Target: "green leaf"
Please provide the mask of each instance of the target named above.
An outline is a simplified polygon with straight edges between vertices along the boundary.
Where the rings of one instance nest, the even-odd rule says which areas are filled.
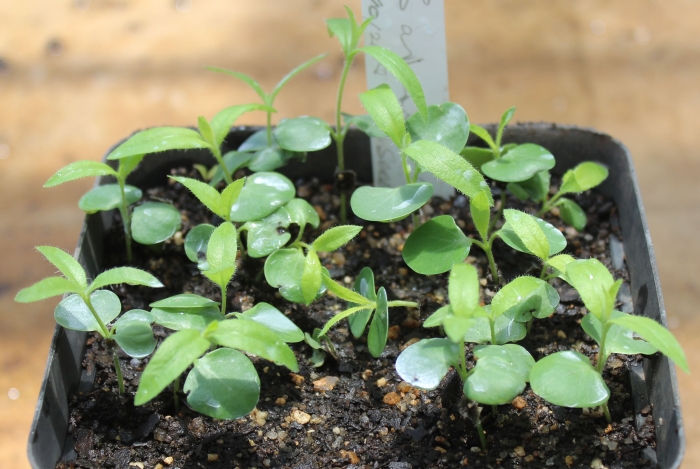
[[[87,288],[87,281],[85,271],[78,261],[69,254],[58,248],[50,246],[37,246],[36,249],[66,277],[70,282],[83,288]]]
[[[354,47],[353,40],[353,25],[350,19],[343,18],[334,18],[330,19],[326,19],[326,23],[330,37],[337,37],[340,43],[342,49],[345,56],[348,56]]]
[[[264,148],[253,155],[248,164],[249,169],[254,172],[274,171],[274,170],[284,166],[293,158],[294,153],[280,148]]]
[[[88,160],[74,162],[58,170],[44,185],[44,187],[52,187],[67,182],[86,177],[109,176],[117,177],[118,173],[109,166],[104,163]]]
[[[507,313],[516,320],[522,322],[530,321],[531,317],[544,318],[550,316],[554,311],[559,303],[559,293],[544,280],[528,276],[522,276],[513,280],[496,293],[491,303],[493,317]]]
[[[198,129],[200,133],[205,140],[213,145],[216,145],[214,134],[212,129],[208,121],[202,116],[198,116]]]
[[[454,315],[450,305],[445,305],[437,310],[426,319],[423,324],[423,327],[436,327],[442,325],[446,317]]]
[[[283,119],[273,131],[279,145],[283,149],[296,152],[302,152],[317,151],[325,148],[329,146],[331,142],[330,129],[327,123],[315,117],[306,116],[290,119]]]
[[[106,211],[120,207],[122,202],[121,194],[121,190],[118,184],[106,184],[95,187],[83,195],[79,200],[78,204],[79,208],[87,213],[94,213],[100,211]],[[142,191],[135,186],[125,185],[124,189],[127,206],[133,204],[142,198]]]
[[[416,75],[407,63],[397,54],[388,49],[377,46],[367,46],[359,49],[359,50],[372,57],[387,69],[404,87],[413,101],[424,120],[428,120],[428,108],[423,89]]]
[[[363,267],[354,282],[354,293],[359,294],[360,297],[350,295],[340,296],[348,302],[348,309],[362,304],[376,301],[377,297],[375,289],[374,275],[370,267]],[[357,338],[362,335],[372,314],[372,309],[364,309],[348,317],[348,320],[352,334]],[[333,291],[330,287],[329,290]]]
[[[590,162],[583,162],[565,173],[562,179],[562,185],[559,192],[566,193],[578,193],[588,190],[597,186],[607,178],[608,174],[608,169],[598,163]]]
[[[347,243],[353,238],[362,230],[362,226],[352,225],[342,225],[331,228],[319,236],[312,244],[313,248],[318,252],[331,252],[336,250]]]
[[[363,105],[376,124],[393,142],[400,149],[402,149],[406,132],[406,125],[401,106],[395,94],[388,85],[382,84],[359,95]]]
[[[212,305],[191,307],[184,305],[180,307],[152,307],[151,313],[154,318],[154,322],[169,329],[178,331],[190,329],[192,330],[203,331],[212,323],[223,319],[220,310],[220,306],[217,302]]]
[[[488,240],[490,218],[490,214],[489,195],[487,191],[481,191],[474,197],[470,199],[470,212],[475,226],[482,240]]]
[[[492,150],[496,148],[496,144],[491,136],[488,131],[484,128],[478,125],[474,124],[470,124],[470,132],[480,137],[483,141],[487,143]],[[475,148],[477,147],[472,147]]]
[[[377,125],[370,115],[353,115],[342,113],[346,125],[350,126],[353,125],[370,137],[378,138],[387,137],[387,136]]]
[[[189,366],[209,348],[211,342],[201,336],[198,330],[182,330],[171,335],[164,340],[148,363],[141,376],[138,389],[134,399],[134,405],[143,405],[154,398],[185,371]]]
[[[439,179],[454,187],[469,197],[476,197],[478,193],[488,189],[488,185],[481,174],[463,158],[458,154],[437,143],[424,140],[413,143],[403,151],[423,168],[430,172]],[[488,204],[493,205],[492,198]]]
[[[255,132],[248,137],[238,148],[238,152],[257,152],[266,148],[280,148],[277,144],[273,133],[272,138],[272,147],[268,146],[267,135],[267,129],[263,129]]]
[[[208,144],[197,131],[188,128],[178,127],[158,127],[136,133],[115,149],[108,155],[107,160],[113,160],[151,153],[180,149],[201,149],[210,148],[209,142]]]
[[[495,180],[505,182],[516,182],[528,180],[538,172],[552,169],[555,164],[555,160],[552,154],[544,148],[538,145],[528,143],[519,145],[511,150],[500,158],[486,163],[482,165],[481,169],[485,175]]]
[[[128,267],[118,267],[106,271],[99,274],[89,286],[88,293],[108,285],[124,284],[145,286],[153,288],[159,288],[164,286],[158,279],[148,272],[136,268]]]
[[[277,95],[286,84],[290,80],[295,76],[305,69],[318,62],[327,56],[327,54],[321,54],[303,63],[296,67],[281,79],[272,92],[270,96],[270,102],[273,102]]]
[[[556,204],[559,209],[562,220],[573,227],[578,231],[582,231],[585,227],[587,222],[586,214],[582,208],[572,200],[563,197],[558,200]]]
[[[264,100],[266,99],[266,94],[258,82],[251,77],[243,73],[216,67],[206,67],[212,71],[222,73],[232,76],[241,80],[247,84]]]
[[[530,199],[538,203],[544,201],[549,191],[551,175],[550,175],[549,171],[539,171],[532,177],[524,181],[508,183],[507,188],[509,190],[521,200],[524,201]]]
[[[505,127],[512,119],[516,109],[516,107],[514,106],[505,111],[502,115],[499,124],[499,134]]]
[[[475,349],[475,354],[478,358],[476,365],[465,382],[463,389],[466,396],[470,399],[485,405],[500,405],[509,403],[524,390],[531,369],[535,361],[525,349],[517,345],[510,344],[508,345],[496,345],[480,346]]]
[[[285,208],[289,215],[291,223],[297,224],[302,232],[305,226],[309,224],[314,228],[318,228],[320,221],[318,213],[310,203],[303,199],[298,198],[294,198],[285,205]]]
[[[63,295],[67,293],[77,293],[83,289],[80,286],[63,277],[55,276],[43,279],[29,287],[24,288],[18,292],[14,299],[16,302],[25,303],[38,301],[55,296]]]
[[[421,207],[433,196],[433,185],[426,182],[418,182],[394,188],[363,186],[353,192],[351,200],[351,207],[355,215],[365,220],[387,222],[399,220],[409,215]]]
[[[434,218],[415,229],[406,241],[402,254],[404,260],[411,269],[423,275],[433,275],[446,272],[451,269],[453,264],[461,262],[468,256],[471,245],[471,240],[465,236],[452,217],[448,215],[443,215]]]
[[[453,314],[457,316],[467,317],[472,315],[475,310],[479,307],[480,295],[478,274],[475,267],[469,264],[457,263],[452,266],[449,277],[448,290],[448,295]]]
[[[212,129],[216,145],[220,146],[228,134],[234,122],[243,114],[252,111],[276,112],[276,110],[268,106],[261,104],[244,104],[240,105],[235,105],[224,109],[215,115],[210,124]]]
[[[239,169],[249,163],[253,155],[249,153],[234,151],[229,151],[222,158],[227,169],[229,176]],[[215,187],[220,181],[224,180],[224,174],[220,166],[216,165],[211,179],[208,184]]]
[[[605,357],[611,353],[630,354],[653,354],[659,350],[649,343],[635,336],[632,330],[616,325],[611,325],[608,330],[605,337]],[[581,321],[581,325],[585,332],[595,340],[600,346],[602,338],[603,324],[592,314],[587,314]],[[610,318],[613,319],[628,315],[619,311],[613,311]]]
[[[493,151],[485,148],[475,147],[468,146],[461,150],[459,153],[465,160],[475,168],[481,172],[481,167],[486,163],[494,159]]]
[[[459,346],[447,339],[436,338],[434,339],[424,339],[406,348],[398,357],[396,363],[396,371],[402,379],[418,389],[431,390],[436,389],[451,367],[460,364],[460,355]]]
[[[139,155],[134,155],[130,157],[120,159],[118,165],[118,171],[122,178],[125,180],[130,173],[138,166],[145,156],[143,153]]]
[[[202,414],[221,420],[233,420],[244,416],[252,412],[258,402],[260,391],[260,383],[258,373],[249,358],[235,350],[223,348],[209,353],[196,361],[183,386],[183,392],[187,393],[187,403],[194,410]]]
[[[591,364],[587,357],[575,351],[564,351],[552,354],[538,361],[533,367],[530,374],[530,383],[533,391],[544,399],[555,405],[578,408],[593,407],[606,403],[610,395],[610,390],[600,375]]]
[[[357,290],[358,282],[359,281],[361,287],[370,288],[366,283],[367,282],[366,273],[363,278],[362,274],[367,268],[363,268],[361,274],[357,279],[355,285],[356,291],[349,290],[333,280],[328,276],[324,274],[322,278],[325,285],[328,290],[349,303],[349,307],[353,307],[359,305],[365,305],[372,304],[376,299],[376,295],[372,291],[373,299],[365,296]],[[373,288],[373,277],[371,287]],[[365,290],[367,293],[369,296],[369,291]]]
[[[131,221],[132,236],[135,241],[147,245],[160,243],[172,237],[181,227],[181,219],[179,211],[173,206],[169,204],[157,202],[146,202],[134,209]]]
[[[225,220],[228,214],[221,201],[221,196],[219,192],[208,184],[202,182],[191,178],[176,176],[168,176],[172,179],[183,185],[193,193],[198,200],[212,212]]]
[[[369,350],[371,355],[376,358],[380,356],[385,348],[388,337],[389,321],[389,311],[387,303],[387,296],[384,287],[381,287],[377,294],[376,309],[371,322],[367,340]]]
[[[412,141],[427,140],[441,144],[456,153],[461,152],[465,147],[469,134],[469,121],[466,113],[460,105],[450,102],[439,105],[432,105],[428,107],[428,119],[424,120],[422,116],[417,113],[410,117],[406,123],[407,129],[411,136]]]
[[[637,334],[665,355],[685,372],[690,372],[686,358],[681,346],[671,332],[651,318],[631,315],[624,315],[612,319],[610,322],[614,324],[628,329]]]
[[[304,333],[288,318],[276,308],[266,302],[260,302],[252,308],[240,314],[238,317],[252,320],[265,326],[275,333],[281,340],[287,343],[294,343],[304,341]]]
[[[557,272],[559,277],[563,276],[566,271],[566,266],[572,262],[576,259],[569,255],[565,254],[561,254],[550,258],[544,263],[553,268]]]
[[[565,279],[576,289],[584,303],[591,313],[601,320],[614,308],[614,302],[609,301],[608,292],[614,283],[613,277],[605,266],[596,259],[588,259],[584,260],[577,260],[569,263],[566,267],[566,274]]]
[[[537,256],[544,261],[563,250],[566,246],[566,239],[556,227],[540,219],[513,209],[507,209],[503,211],[506,222],[498,234],[507,245],[518,251]]]
[[[269,285],[275,288],[279,288],[280,294],[289,301],[297,303],[304,303],[304,299],[301,288],[301,280],[306,259],[300,249],[294,248],[289,249],[281,249],[274,252],[266,259],[264,269],[265,278]],[[325,285],[322,284],[317,296],[325,291]]]
[[[314,250],[310,249],[307,254],[301,280],[301,289],[305,304],[308,305],[316,299],[316,294],[322,285],[322,267],[318,256]]]
[[[54,317],[57,323],[67,329],[79,331],[98,331],[101,335],[103,332],[99,324],[95,319],[88,306],[79,295],[72,295],[63,299],[56,307],[54,313]],[[105,325],[117,317],[121,311],[121,303],[117,295],[110,291],[106,290],[100,290],[90,294],[90,300],[97,314]]]
[[[224,223],[213,231],[208,243],[206,256],[208,265],[208,269],[202,273],[222,288],[229,283],[236,270],[237,246],[237,238],[235,226],[231,223]]]
[[[283,229],[288,228],[291,222],[289,214],[285,205],[273,213],[262,219],[257,221],[249,221],[244,226],[248,233],[247,240],[247,245],[248,255],[253,258],[260,258],[268,255],[285,245],[291,238],[291,234]]]
[[[150,312],[138,309],[134,309],[127,312],[118,319],[115,324],[113,329],[114,333],[113,338],[126,354],[134,358],[142,358],[151,354],[155,348],[156,342],[151,325],[154,319]]]
[[[189,309],[208,308],[214,306],[218,306],[218,303],[208,298],[195,294],[185,293],[166,298],[155,302],[148,305],[152,308],[187,310]]]
[[[294,198],[296,191],[294,185],[287,177],[275,172],[259,172],[247,177],[245,185],[242,189],[238,198],[231,208],[230,219],[236,222],[244,222],[254,220],[259,220],[271,214]]]
[[[504,344],[510,342],[516,342],[523,339],[527,334],[525,323],[519,322],[505,314],[496,317],[494,326],[496,338],[495,344]],[[468,327],[461,340],[472,343],[492,343],[492,341],[489,318],[483,317],[475,317],[469,320]],[[489,311],[487,306],[484,311]],[[448,322],[446,317],[445,322]]]
[[[294,354],[287,344],[278,338],[277,334],[265,326],[257,322],[248,320],[231,319],[219,323],[219,327],[209,336],[209,340],[215,344],[240,350],[261,357],[288,368],[293,372],[297,372],[299,368]]]
[[[215,228],[213,225],[207,224],[201,224],[191,229],[186,235],[184,245],[185,253],[189,260],[198,264],[201,270],[207,270],[208,266],[206,263],[206,251],[209,240]]]
[[[230,210],[233,204],[236,202],[245,183],[246,178],[241,178],[234,181],[228,185],[224,189],[221,194],[220,202],[221,210],[224,214],[223,218],[226,219],[226,215],[230,214]]]

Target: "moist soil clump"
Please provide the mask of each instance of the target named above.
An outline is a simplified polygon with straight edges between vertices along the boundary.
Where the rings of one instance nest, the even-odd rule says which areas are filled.
[[[313,367],[311,348],[303,343],[291,344],[301,368],[298,374],[258,358],[252,358],[261,380],[261,397],[253,414],[233,421],[219,421],[189,410],[183,397],[178,411],[170,388],[144,406],[135,407],[132,400],[147,361],[121,356],[126,393],[119,396],[110,352],[99,336],[90,337],[84,367],[95,374],[93,390],[72,395],[69,427],[74,443],[74,459],[58,463],[57,468],[308,468],[335,467],[368,468],[561,468],[574,467],[613,468],[654,467],[650,455],[655,447],[655,433],[649,407],[635,416],[628,368],[640,362],[641,356],[612,355],[603,375],[611,390],[609,406],[614,423],[608,425],[600,409],[569,409],[549,404],[527,389],[509,405],[480,409],[489,449],[482,451],[475,427],[469,418],[475,411],[462,399],[461,380],[453,370],[435,391],[416,390],[398,376],[393,365],[401,351],[422,338],[439,336],[439,330],[421,328],[422,321],[447,302],[447,275],[417,276],[404,264],[400,253],[408,234],[408,220],[387,224],[349,220],[365,227],[357,238],[341,249],[320,259],[333,278],[349,287],[363,266],[373,268],[377,286],[385,286],[389,298],[418,302],[420,309],[391,308],[389,342],[380,359],[371,357],[364,338],[354,340],[344,320],[329,331],[337,356],[327,354],[322,365]],[[157,250],[134,244],[135,266],[148,270],[163,282],[166,288],[152,289],[122,285],[112,289],[121,297],[124,311],[136,308],[148,309],[150,303],[185,291],[220,301],[220,291],[184,256],[183,239],[189,229],[201,223],[220,224],[183,186],[172,181],[166,186],[149,190],[150,199],[171,201],[182,213],[183,230]],[[596,257],[624,282],[616,308],[631,312],[631,299],[616,206],[601,195],[590,191],[574,198],[588,215],[588,226],[580,234],[550,213],[544,218],[564,232],[568,242],[566,252],[580,258]],[[325,295],[308,307],[287,302],[262,277],[263,260],[244,257],[227,293],[228,311],[243,311],[263,301],[276,307],[308,333],[345,308],[344,301]],[[596,360],[598,346],[579,326],[585,310],[576,292],[564,282],[552,282],[562,300],[552,317],[535,321],[529,335],[520,343],[537,359],[558,351],[573,349]],[[299,180],[297,196],[306,198],[320,214],[320,229],[305,235],[313,239],[337,222],[338,198],[331,187],[315,180]],[[534,258],[514,251],[499,241],[494,246],[494,256],[506,281],[527,272],[538,277],[541,267]],[[428,218],[449,213],[469,236],[475,235],[464,195],[447,201],[435,197],[422,211]],[[116,222],[105,238],[105,268],[124,265],[122,227]],[[486,257],[475,247],[467,260],[479,269],[484,301],[488,304],[498,289],[491,280]],[[535,213],[537,208],[510,197],[507,206]],[[155,325],[156,337],[160,343],[171,331]],[[196,177],[196,173],[181,168],[173,173]],[[475,364],[469,346],[466,355],[470,367]]]

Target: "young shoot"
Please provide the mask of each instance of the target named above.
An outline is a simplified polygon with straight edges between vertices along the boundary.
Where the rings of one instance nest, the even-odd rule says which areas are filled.
[[[442,326],[448,338],[424,339],[406,348],[399,356],[396,363],[397,373],[412,386],[427,390],[436,389],[451,367],[456,369],[463,383],[463,392],[467,400],[494,406],[509,403],[522,392],[530,378],[530,371],[535,361],[522,346],[506,343],[522,339],[525,335],[524,326],[516,320],[527,299],[518,299],[512,291],[487,306],[481,306],[478,276],[476,269],[468,264],[455,264],[450,273],[448,292],[450,304],[439,309],[425,321],[424,327]],[[473,368],[468,369],[465,355],[467,342],[486,344],[474,347],[474,355],[477,361]],[[478,431],[482,447],[486,450],[486,440],[478,411],[471,416]]]
[[[370,268],[366,267],[361,270],[354,284],[354,291],[342,286],[330,278],[327,274],[323,273],[323,282],[328,290],[340,298],[348,302],[348,308],[332,317],[318,333],[317,337],[322,338],[326,336],[331,327],[343,319],[347,318],[354,338],[360,337],[364,332],[368,324],[370,324],[367,340],[369,352],[373,357],[378,358],[384,350],[388,339],[389,321],[389,307],[405,307],[418,308],[418,303],[396,300],[388,301],[386,291],[382,286],[375,292],[374,274]]]
[[[88,283],[87,275],[78,261],[61,249],[49,246],[38,246],[37,250],[64,275],[46,278],[18,292],[14,300],[23,303],[38,301],[56,296],[69,294],[55,308],[54,315],[56,322],[66,329],[89,332],[95,331],[103,337],[108,348],[112,353],[120,393],[125,392],[121,370],[115,343],[130,357],[142,358],[151,354],[155,347],[155,340],[151,326],[155,320],[149,312],[137,308],[124,313],[111,327],[107,325],[121,314],[121,300],[111,291],[101,289],[107,286],[119,284],[139,285],[155,288],[164,287],[154,276],[144,271],[130,267],[120,267],[108,270],[98,275],[92,282]]]
[[[572,350],[554,353],[538,361],[532,369],[530,377],[533,391],[548,401],[556,405],[579,408],[602,406],[608,423],[612,420],[607,404],[610,397],[610,391],[602,376],[606,362],[612,353],[629,354],[651,354],[660,351],[683,370],[689,372],[687,361],[680,345],[670,332],[653,319],[615,310],[616,299],[622,280],[615,281],[606,267],[596,259],[570,261],[565,265],[562,277],[576,289],[589,312],[581,322],[582,328],[599,344],[598,359],[595,368],[586,356]]]
[[[329,146],[331,142],[331,129],[324,121],[313,117],[301,117],[290,119],[283,119],[276,128],[272,129],[272,115],[274,111],[274,103],[278,94],[289,81],[301,72],[324,58],[326,53],[313,58],[295,68],[284,77],[280,81],[270,93],[266,93],[255,79],[243,73],[219,68],[210,68],[210,70],[227,74],[241,80],[251,87],[261,99],[266,108],[266,128],[253,134],[239,147],[237,152],[231,152],[224,156],[229,174],[236,169],[244,165],[248,167],[254,172],[263,171],[272,171],[285,165],[288,161],[296,156],[303,157],[308,151],[317,151]],[[214,169],[215,173],[211,177],[213,184],[217,183],[219,179],[216,174],[221,172]],[[243,161],[241,152],[247,153],[247,161]]]
[[[113,177],[118,182],[98,185],[83,195],[78,203],[79,208],[89,214],[101,211],[119,209],[123,224],[126,243],[127,262],[132,262],[132,239],[141,244],[151,245],[160,243],[171,237],[181,226],[180,214],[172,205],[160,202],[148,202],[136,207],[132,213],[128,209],[142,198],[142,190],[126,183],[127,178],[143,158],[145,154],[134,154],[119,160],[117,170],[104,163],[86,160],[74,162],[60,169],[45,183],[43,187],[52,187],[70,181],[87,177]]]

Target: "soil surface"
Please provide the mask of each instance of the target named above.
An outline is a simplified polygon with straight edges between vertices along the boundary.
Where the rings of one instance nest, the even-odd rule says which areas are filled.
[[[321,367],[312,366],[310,348],[303,343],[291,344],[301,368],[297,374],[261,359],[252,358],[261,378],[261,397],[254,413],[234,421],[219,421],[198,414],[184,405],[176,412],[172,392],[166,391],[144,406],[134,407],[133,402],[141,372],[149,361],[120,357],[127,392],[120,397],[110,355],[99,337],[89,337],[85,367],[96,372],[93,390],[71,397],[70,432],[75,441],[75,459],[58,463],[57,468],[249,468],[253,467],[292,468],[350,467],[355,468],[477,468],[568,467],[615,468],[650,467],[656,437],[649,407],[636,417],[630,389],[629,367],[642,359],[638,356],[612,355],[604,376],[612,392],[609,404],[614,423],[608,425],[600,409],[566,409],[545,402],[528,388],[509,405],[481,409],[489,450],[482,451],[476,431],[468,416],[474,412],[461,400],[461,381],[453,370],[435,391],[421,391],[402,381],[393,367],[399,352],[423,337],[436,336],[440,331],[420,327],[423,320],[447,302],[447,275],[425,277],[413,273],[400,258],[409,220],[388,224],[349,221],[366,227],[352,243],[321,259],[333,278],[350,286],[363,266],[373,268],[377,287],[385,286],[389,298],[419,302],[420,309],[391,308],[390,341],[378,360],[369,355],[364,338],[353,339],[344,320],[329,332],[338,357],[328,356]],[[178,183],[149,191],[150,198],[172,201],[183,213],[182,233],[166,243],[160,253],[135,244],[136,267],[148,269],[166,285],[162,290],[124,286],[113,289],[123,301],[123,310],[148,307],[151,302],[186,291],[220,301],[219,289],[200,274],[184,253],[182,242],[187,231],[200,223],[219,223]],[[563,224],[557,216],[548,213],[544,219],[561,229],[568,241],[567,252],[579,258],[596,257],[625,282],[618,299],[618,309],[631,312],[631,299],[615,205],[600,195],[588,192],[574,198],[587,211],[589,224],[581,234]],[[228,311],[243,311],[262,301],[273,304],[306,332],[321,326],[346,305],[327,294],[308,307],[289,303],[263,281],[256,281],[264,261],[245,258],[228,289]],[[520,342],[537,360],[556,351],[574,349],[596,360],[597,345],[579,326],[586,311],[575,291],[565,283],[554,280],[562,301],[552,317],[535,321],[528,337]],[[337,222],[338,198],[331,187],[314,180],[298,180],[298,196],[311,201],[322,219],[320,229],[305,234],[310,240]],[[540,274],[536,258],[515,252],[498,240],[493,253],[506,280],[525,273]],[[467,235],[474,236],[466,197],[459,196],[449,202],[435,197],[423,210],[427,218],[446,213],[454,216]],[[105,268],[124,264],[121,226],[117,223],[107,235]],[[483,300],[488,304],[498,288],[491,283],[485,256],[475,247],[467,260],[481,272]],[[506,205],[533,213],[536,209],[511,197]],[[154,327],[160,342],[170,331]],[[196,173],[181,169],[176,172],[196,178]],[[467,358],[470,368],[474,363],[469,347]]]

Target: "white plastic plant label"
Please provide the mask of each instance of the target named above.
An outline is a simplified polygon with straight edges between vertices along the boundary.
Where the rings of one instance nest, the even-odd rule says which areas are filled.
[[[443,0],[362,0],[362,8],[363,18],[373,17],[374,19],[365,32],[365,45],[376,45],[384,47],[400,55],[412,68],[423,85],[428,105],[439,104],[449,101],[444,13]],[[398,151],[389,139],[379,139],[373,138],[371,143],[374,180],[375,186],[396,187],[405,184],[404,176]],[[384,83],[388,83],[397,95],[407,116],[416,112],[416,108],[405,90],[395,78],[373,58],[365,55],[368,90]],[[452,187],[435,179],[432,175],[425,173],[420,176],[420,180],[431,182],[435,186],[434,194],[444,197],[455,195]]]

